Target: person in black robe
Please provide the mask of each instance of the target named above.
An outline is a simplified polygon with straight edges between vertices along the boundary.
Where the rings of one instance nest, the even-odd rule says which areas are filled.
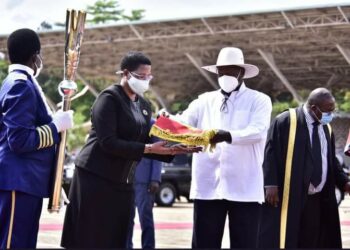
[[[164,141],[160,141],[150,144],[149,132],[151,116],[151,106],[142,96],[144,91],[148,89],[149,83],[152,78],[151,71],[151,61],[146,56],[139,52],[129,52],[122,60],[120,73],[122,77],[121,84],[111,86],[103,91],[96,100],[92,108],[91,115],[92,125],[88,140],[75,161],[76,168],[69,194],[70,202],[67,207],[63,229],[61,245],[67,248],[126,248],[128,228],[134,199],[132,182],[136,165],[143,156],[163,161],[171,161],[174,154],[197,152],[200,148],[187,148],[180,146],[168,147]]]
[[[335,99],[327,89],[319,88],[312,91],[309,96],[306,104],[296,109],[296,117],[297,123],[294,148],[292,159],[290,177],[286,173],[286,164],[290,125],[290,113],[286,111],[277,116],[271,125],[268,134],[263,165],[266,202],[263,206],[258,239],[258,247],[267,248],[338,248],[342,247],[338,209],[335,194],[335,184],[339,189],[349,192],[350,186],[347,176],[336,164],[334,135],[327,125],[332,119],[335,106]],[[289,194],[283,192],[289,189]],[[289,188],[285,183],[290,183]]]

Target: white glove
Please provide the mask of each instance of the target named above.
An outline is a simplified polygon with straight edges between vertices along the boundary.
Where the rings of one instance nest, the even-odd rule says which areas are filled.
[[[60,110],[53,115],[53,122],[56,127],[58,132],[62,132],[63,131],[71,128],[74,126],[73,117],[73,110],[64,111]]]

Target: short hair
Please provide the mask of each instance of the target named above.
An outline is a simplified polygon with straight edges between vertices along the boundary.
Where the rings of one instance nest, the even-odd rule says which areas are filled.
[[[324,100],[334,99],[333,95],[331,93],[328,89],[324,88],[318,88],[311,91],[307,100],[307,102],[308,107],[314,105],[318,106],[321,105]]]
[[[10,34],[7,41],[7,45],[9,57],[11,63],[19,63],[23,64],[27,63],[31,56],[35,54],[40,52],[41,46],[39,37],[36,32],[30,29],[19,29]]]
[[[121,70],[125,70],[126,69],[129,71],[134,71],[138,69],[140,65],[151,65],[151,62],[149,58],[142,53],[140,52],[135,51],[131,51],[127,53],[123,58],[120,65]]]

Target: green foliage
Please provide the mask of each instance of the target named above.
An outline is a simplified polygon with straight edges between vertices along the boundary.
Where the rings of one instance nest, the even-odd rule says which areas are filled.
[[[333,94],[336,100],[337,106],[337,107],[339,110],[340,111],[346,112],[350,112],[350,91],[346,89],[343,89],[333,92]]]
[[[293,108],[298,106],[298,105],[295,101],[287,102],[278,102],[278,101],[273,103],[272,112],[272,118],[276,116],[286,110],[290,108]]]
[[[80,127],[69,131],[68,133],[67,140],[67,147],[69,151],[74,151],[81,148],[85,143],[89,130],[89,128],[86,128]],[[76,114],[74,114],[74,118],[75,122],[77,120],[76,117],[77,117],[81,114],[78,113]]]
[[[345,101],[339,105],[339,109],[346,112],[350,112],[350,91],[347,91],[344,96],[343,100]]]
[[[175,114],[184,110],[187,108],[190,102],[191,101],[185,100],[178,100],[180,101],[173,102],[170,107],[170,112]]]
[[[7,61],[3,60],[0,60],[0,83],[2,83],[2,82],[6,77],[8,73],[8,65]]]
[[[332,93],[336,100],[336,105],[338,110],[342,112],[346,112],[349,113],[350,111],[350,91],[347,89],[336,89],[332,91]],[[279,95],[276,99],[278,100],[273,103],[273,107],[272,116],[273,117],[285,110],[291,107],[296,107],[297,103],[296,102],[291,100],[291,98],[286,94],[282,94],[284,95]],[[310,92],[310,90],[305,89],[303,90],[299,90],[298,92],[303,99],[306,100]]]
[[[40,28],[39,26],[38,30],[52,30],[53,26],[53,25],[46,21],[44,21],[40,23]]]
[[[75,129],[69,131],[68,136],[67,143],[68,149],[73,150],[82,146],[85,142],[86,137],[89,131],[89,127],[83,127],[82,125],[90,121],[90,111],[94,101],[95,97],[88,91],[86,94],[72,101],[71,107],[74,112],[74,119]],[[85,86],[77,80],[78,91],[81,91]]]
[[[81,147],[84,144],[86,136],[89,130],[87,127],[83,127],[82,125],[90,121],[90,110],[95,98],[89,91],[86,94],[72,101],[71,107],[74,111],[74,118],[75,128],[68,132],[67,144],[68,150],[74,150]],[[55,74],[51,72],[47,74],[41,73],[38,80],[42,87],[47,97],[53,102],[57,104],[62,101],[62,97],[58,94],[58,84],[62,81],[62,77],[58,77],[59,74]],[[77,79],[78,91],[79,93],[85,86]]]
[[[87,15],[93,18],[87,20],[87,22],[93,23],[94,24],[105,23],[110,21],[129,20],[129,21],[138,20],[142,19],[143,17],[144,10],[139,9],[137,10],[132,10],[130,16],[125,14],[124,15],[124,10],[120,8],[120,5],[119,5],[117,0],[98,0],[93,4],[95,5],[89,5],[86,10],[89,15]]]
[[[142,9],[138,9],[136,10],[132,10],[131,12],[131,16],[123,15],[123,19],[126,20],[132,21],[137,20],[141,20],[144,16],[144,12],[146,11]]]

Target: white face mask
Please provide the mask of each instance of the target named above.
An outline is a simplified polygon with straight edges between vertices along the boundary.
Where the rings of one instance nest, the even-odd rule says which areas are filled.
[[[130,73],[130,78],[127,80],[130,87],[133,92],[137,94],[142,96],[144,92],[148,90],[149,88],[149,84],[150,80],[141,80],[136,78],[131,74]]]
[[[224,91],[228,93],[232,92],[235,88],[236,89],[239,84],[238,79],[236,77],[224,75],[220,77],[219,76],[218,80],[220,88]]]
[[[36,62],[34,63],[36,67],[36,71],[34,77],[35,78],[37,78],[38,77],[40,73],[43,68],[43,65],[41,57],[38,55],[37,56],[38,60],[39,58],[40,63],[39,67]]]

